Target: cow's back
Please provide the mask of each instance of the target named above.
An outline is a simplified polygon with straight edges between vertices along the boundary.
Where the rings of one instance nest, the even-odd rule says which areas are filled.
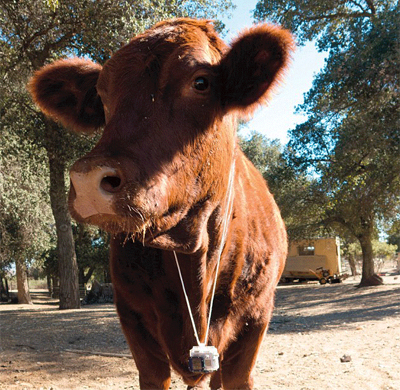
[[[287,253],[287,238],[286,229],[278,207],[264,179],[260,173],[248,159],[241,150],[237,159],[238,171],[238,183],[236,183],[236,200],[235,205],[237,212],[243,213],[244,219],[243,223],[247,230],[247,238],[246,254],[253,253],[255,257],[263,259],[268,259],[268,263],[271,268],[272,283],[277,283],[283,270],[285,260]]]

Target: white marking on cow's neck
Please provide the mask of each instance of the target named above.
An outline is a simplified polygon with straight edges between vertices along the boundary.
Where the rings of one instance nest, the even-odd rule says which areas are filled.
[[[192,312],[188,296],[185,287],[177,256],[175,251],[173,251],[184,294],[195,336],[198,345],[207,345],[209,333],[212,312],[220,264],[222,252],[226,242],[228,227],[228,221],[229,217],[232,213],[233,207],[233,188],[235,169],[235,160],[233,160],[230,171],[228,184],[226,206],[222,222],[222,233],[221,242],[218,249],[217,256],[217,262],[212,290],[206,331],[203,344],[200,340]]]

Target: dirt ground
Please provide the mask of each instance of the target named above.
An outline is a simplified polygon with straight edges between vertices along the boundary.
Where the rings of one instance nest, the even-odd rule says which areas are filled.
[[[255,389],[287,389],[310,390],[318,389],[373,390],[381,389],[400,390],[400,276],[392,275],[382,277],[386,285],[361,289],[354,288],[358,280],[349,279],[341,284],[321,286],[317,284],[283,285],[278,287],[275,314],[263,343],[254,371]],[[48,390],[85,389],[138,389],[138,374],[123,337],[114,308],[111,304],[83,306],[81,310],[59,311],[55,301],[35,299],[35,305],[0,305],[0,389],[44,389]],[[187,389],[178,377],[174,374],[171,389]],[[120,356],[102,356],[97,353],[122,355]],[[340,362],[344,355],[348,356],[348,362]]]

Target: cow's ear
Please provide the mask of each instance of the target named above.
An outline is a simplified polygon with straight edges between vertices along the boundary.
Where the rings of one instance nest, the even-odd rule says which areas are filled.
[[[35,102],[45,114],[60,122],[65,126],[71,128],[75,131],[80,132],[90,132],[100,127],[105,123],[104,110],[100,97],[97,92],[96,85],[102,67],[89,60],[73,58],[69,59],[59,60],[38,70],[31,79],[28,86],[29,90],[32,95]]]
[[[218,66],[219,70],[222,104],[227,109],[235,109],[240,111],[244,114],[251,114],[258,105],[266,102],[274,85],[278,82],[289,62],[291,54],[295,48],[292,36],[288,31],[274,25],[262,24],[243,31],[232,44]]]

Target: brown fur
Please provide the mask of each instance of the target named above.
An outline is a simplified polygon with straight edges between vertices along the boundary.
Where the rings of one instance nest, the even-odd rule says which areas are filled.
[[[257,105],[265,102],[287,63],[293,44],[289,33],[275,26],[260,25],[243,32],[229,48],[219,39],[210,22],[187,19],[179,19],[161,23],[135,38],[112,57],[103,68],[87,60],[70,59],[58,61],[35,74],[30,84],[30,90],[36,102],[45,113],[78,131],[89,131],[105,124],[102,138],[91,152],[72,166],[71,173],[91,177],[99,169],[111,169],[118,181],[107,196],[113,201],[104,210],[84,218],[76,211],[77,193],[72,185],[70,196],[70,211],[78,221],[95,224],[111,232],[111,268],[117,308],[123,329],[139,370],[141,389],[169,389],[171,367],[179,373],[188,385],[202,387],[208,376],[190,373],[188,369],[189,350],[196,344],[172,252],[177,251],[200,338],[204,338],[218,250],[222,237],[223,216],[226,208],[229,176],[234,161],[233,211],[228,216],[228,233],[221,258],[209,340],[219,350],[221,369],[211,376],[210,388],[252,389],[251,373],[263,335],[271,317],[275,288],[282,272],[287,251],[286,232],[277,207],[263,179],[239,148],[236,139],[237,118],[252,113]],[[201,77],[208,79],[209,88],[199,91],[193,85]],[[93,188],[81,197],[89,203]]]

